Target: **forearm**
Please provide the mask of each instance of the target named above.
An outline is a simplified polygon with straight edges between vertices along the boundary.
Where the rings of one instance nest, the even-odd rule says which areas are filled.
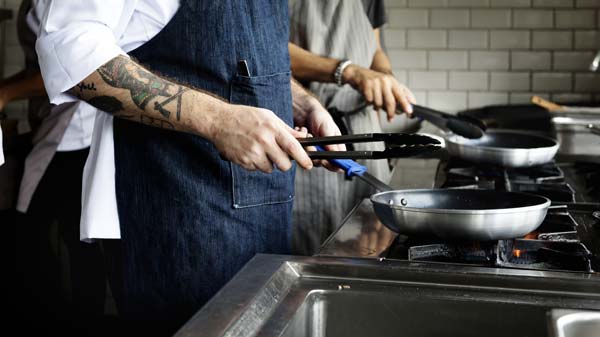
[[[392,68],[391,63],[388,57],[382,47],[380,39],[380,29],[375,29],[374,31],[376,42],[377,49],[374,55],[370,69],[383,73],[388,74],[392,74]]]
[[[0,100],[5,104],[17,100],[43,96],[46,94],[42,77],[39,71],[31,73],[24,71],[4,80],[0,85]]]
[[[147,70],[132,60],[124,56],[118,56],[102,66],[69,91],[97,108],[117,117],[156,127],[197,134],[207,138],[211,135],[211,127],[218,116],[218,112],[226,108],[227,103],[220,99],[209,94],[174,82],[158,76]]]
[[[288,47],[290,54],[292,72],[294,77],[303,81],[330,82],[334,82],[334,74],[340,60],[321,56],[314,54],[291,43],[288,43]]]
[[[375,52],[372,63],[370,68],[375,71],[386,74],[392,74],[392,67],[388,57],[382,49],[379,49]]]

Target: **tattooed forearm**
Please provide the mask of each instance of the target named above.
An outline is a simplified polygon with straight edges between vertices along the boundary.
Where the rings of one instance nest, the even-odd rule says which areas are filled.
[[[180,121],[181,111],[181,95],[189,89],[182,86],[171,83],[155,75],[141,67],[130,67],[130,60],[120,57],[116,57],[97,70],[99,74],[105,82],[114,87],[129,90],[131,98],[137,107],[144,110],[149,102],[158,98],[154,103],[154,109],[160,113],[163,117],[170,118],[171,112],[164,106],[174,100],[177,99],[176,112],[176,118]],[[177,93],[172,94],[173,90]]]
[[[219,112],[227,108],[227,103],[209,94],[169,80],[154,74],[126,56],[117,56],[96,70],[77,85],[70,89],[70,93],[98,108],[117,117],[152,126],[170,130],[182,131],[207,136],[214,131],[211,121],[221,118]]]
[[[99,77],[99,81],[82,81],[70,91],[97,108],[120,118],[124,118],[138,121],[144,124],[169,129],[176,129],[174,125],[170,120],[180,121],[182,117],[182,95],[190,90],[190,89],[157,76],[125,57],[121,56],[113,59],[98,69],[92,76]],[[101,84],[116,89],[122,89],[128,93],[128,97],[123,97],[122,92],[112,94],[98,93],[98,88]],[[126,104],[130,99],[137,111],[126,113]],[[153,116],[151,112],[158,114]]]
[[[109,113],[115,115],[119,112],[124,111],[123,103],[116,98],[111,96],[97,96],[89,99],[87,102],[98,109]]]
[[[140,122],[145,125],[157,127],[165,129],[175,130],[175,126],[171,123],[169,121],[157,118],[141,115],[140,118]]]

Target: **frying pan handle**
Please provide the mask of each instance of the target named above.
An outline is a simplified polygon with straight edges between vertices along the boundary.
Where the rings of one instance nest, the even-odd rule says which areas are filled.
[[[346,159],[326,159],[330,162],[334,164],[343,169],[348,177],[355,176],[361,176],[367,171],[367,167],[361,165],[354,160]],[[319,151],[327,151],[320,146],[314,146]]]
[[[418,105],[412,105],[413,109],[413,115],[428,121],[437,127],[443,130],[448,131],[447,123],[447,119],[444,114],[438,111],[434,110]]]

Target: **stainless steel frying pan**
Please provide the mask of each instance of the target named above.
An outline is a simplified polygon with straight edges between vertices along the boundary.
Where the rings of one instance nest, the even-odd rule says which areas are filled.
[[[522,237],[536,229],[543,222],[551,201],[545,197],[518,192],[505,192],[488,190],[448,189],[395,190],[368,173],[366,168],[352,160],[329,160],[343,169],[348,176],[355,176],[383,192],[374,194],[371,198],[375,213],[383,224],[394,232],[410,235],[432,235],[450,239],[483,241]]]
[[[388,191],[376,194],[371,197],[375,213],[383,224],[393,231],[408,235],[434,235],[442,238],[483,241],[522,237],[533,231],[543,222],[551,201],[541,196],[517,192],[505,192],[488,190],[448,189],[426,190],[406,190]]]
[[[544,164],[552,160],[559,148],[559,143],[555,140],[551,138],[531,134],[523,131],[503,130],[490,130],[488,129],[482,137],[478,139],[469,139],[455,135],[450,135],[446,137],[446,147],[450,155],[464,159],[471,162],[484,163],[514,168],[519,167],[527,167]]]

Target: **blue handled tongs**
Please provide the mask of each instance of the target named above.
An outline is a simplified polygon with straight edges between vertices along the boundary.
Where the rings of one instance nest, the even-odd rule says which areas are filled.
[[[360,164],[353,160],[349,159],[331,159],[330,157],[329,161],[344,170],[347,177],[357,177],[373,187],[377,190],[382,192],[387,191],[393,190],[391,187],[367,172],[367,167]],[[327,152],[326,150],[319,146],[315,146],[318,152]]]
[[[319,146],[335,144],[342,144],[372,142],[385,142],[385,150],[381,151],[307,151],[309,157],[313,159],[380,159],[410,157],[432,152],[441,148],[441,142],[434,138],[425,135],[400,133],[371,133],[367,134],[362,134],[298,139],[302,146]]]

